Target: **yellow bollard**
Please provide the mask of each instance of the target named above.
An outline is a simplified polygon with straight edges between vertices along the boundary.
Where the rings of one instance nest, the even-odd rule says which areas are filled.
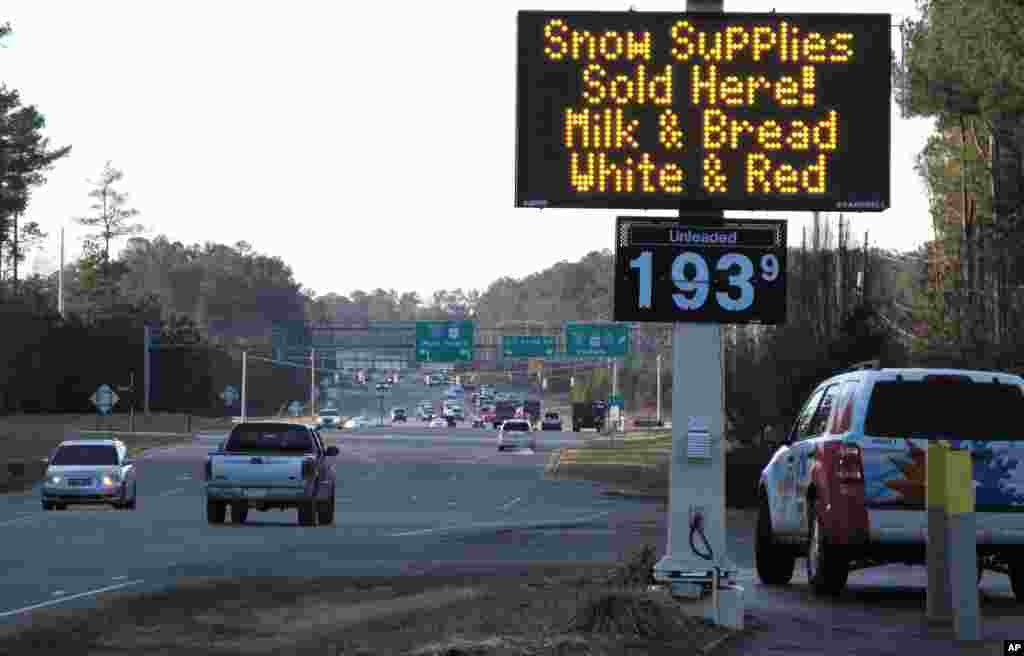
[[[949,586],[948,521],[946,513],[947,483],[947,457],[949,453],[948,444],[940,441],[929,441],[926,453],[926,494],[927,536],[926,555],[928,575],[926,597],[926,617],[929,622],[947,623],[952,619],[951,592]]]
[[[977,579],[977,548],[974,487],[971,454],[969,448],[951,448],[946,455],[946,499],[948,542],[949,583],[953,609],[953,627],[956,640],[981,640],[978,584]]]

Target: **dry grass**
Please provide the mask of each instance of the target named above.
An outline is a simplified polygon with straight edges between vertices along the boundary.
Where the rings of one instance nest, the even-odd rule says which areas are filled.
[[[701,654],[699,648],[729,631],[684,616],[668,596],[644,592],[630,578],[651,559],[648,547],[618,566],[582,565],[535,567],[511,576],[286,579],[248,578],[229,581],[206,580],[161,593],[124,595],[103,601],[98,609],[86,611],[37,610],[30,626],[0,634],[0,654],[154,654],[187,653],[197,656],[236,654],[309,654],[451,656],[475,654],[490,656],[578,654],[608,655],[629,654]]]

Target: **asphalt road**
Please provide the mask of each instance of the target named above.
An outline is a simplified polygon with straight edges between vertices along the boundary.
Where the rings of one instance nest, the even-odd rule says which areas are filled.
[[[300,528],[294,511],[251,512],[246,525],[207,525],[201,470],[206,454],[224,435],[206,434],[189,446],[150,452],[139,461],[139,503],[136,512],[87,507],[60,512],[42,512],[37,491],[0,496],[0,534],[4,539],[0,568],[5,585],[0,588],[0,623],[29,623],[38,607],[90,607],[100,595],[165,588],[189,577],[264,575],[391,575],[507,572],[526,563],[565,561],[613,561],[647,541],[664,553],[667,520],[662,503],[602,495],[602,486],[585,481],[545,480],[542,470],[552,450],[577,444],[580,434],[541,432],[537,451],[497,452],[495,432],[468,428],[436,429],[413,423],[351,432],[325,431],[339,446],[336,520],[334,526]],[[837,599],[821,600],[810,595],[801,560],[793,584],[781,588],[762,586],[753,573],[753,523],[750,513],[729,511],[727,549],[740,569],[740,581],[747,591],[747,622],[761,629],[729,647],[732,654],[901,654],[926,648],[931,656],[965,653],[946,631],[924,626],[925,574],[923,567],[892,566],[852,573],[847,591]],[[1020,638],[1024,633],[1024,606],[1013,599],[1006,576],[987,572],[981,586],[985,638]],[[411,389],[406,393],[413,401],[427,392]]]
[[[628,545],[617,534],[613,523],[630,520],[645,502],[602,496],[591,482],[545,480],[542,473],[551,449],[577,443],[572,433],[542,433],[538,451],[497,452],[495,432],[473,429],[435,429],[415,425],[367,429],[359,433],[338,433],[337,512],[334,526],[301,528],[295,511],[251,512],[245,525],[210,526],[206,523],[202,468],[206,454],[224,435],[203,435],[196,445],[151,452],[138,460],[139,495],[137,511],[87,507],[47,512],[41,510],[38,491],[0,497],[0,529],[6,537],[0,563],[4,584],[0,589],[0,622],[28,622],[35,606],[88,607],[98,595],[121,589],[163,589],[182,577],[265,575],[398,575],[457,567],[489,572],[495,562],[616,560]]]

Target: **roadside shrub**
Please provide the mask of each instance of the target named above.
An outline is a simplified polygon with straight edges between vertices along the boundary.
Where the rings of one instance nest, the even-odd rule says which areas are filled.
[[[617,636],[632,636],[646,639],[671,640],[686,634],[692,621],[676,609],[668,607],[665,602],[643,592],[617,590],[600,593],[582,603],[568,628],[570,632],[585,634],[603,634]]]
[[[626,588],[635,588],[654,583],[653,574],[653,568],[657,561],[657,553],[655,547],[650,544],[645,544],[622,561],[613,573],[609,582],[614,586]]]

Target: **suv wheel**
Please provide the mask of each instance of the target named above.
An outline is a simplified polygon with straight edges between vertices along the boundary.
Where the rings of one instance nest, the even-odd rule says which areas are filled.
[[[760,503],[756,529],[755,552],[755,562],[758,575],[762,582],[769,585],[787,585],[794,575],[796,557],[793,550],[775,542],[772,533],[770,512],[767,497],[762,495]]]
[[[325,526],[333,524],[334,520],[336,502],[334,494],[334,490],[332,490],[330,500],[326,502],[321,502],[318,507],[318,515],[317,519],[320,526]]]
[[[316,501],[313,500],[308,502],[301,502],[298,508],[298,522],[300,526],[315,526],[315,519]]]
[[[837,595],[846,585],[849,573],[849,561],[841,546],[832,544],[825,533],[820,518],[817,517],[813,502],[808,499],[809,543],[807,561],[807,578],[814,592],[819,595]]]
[[[222,502],[208,501],[207,504],[207,519],[209,524],[220,524],[224,523],[226,515],[226,504]]]
[[[1018,602],[1024,602],[1024,556],[1019,556],[1009,563],[1009,575],[1011,587]]]

